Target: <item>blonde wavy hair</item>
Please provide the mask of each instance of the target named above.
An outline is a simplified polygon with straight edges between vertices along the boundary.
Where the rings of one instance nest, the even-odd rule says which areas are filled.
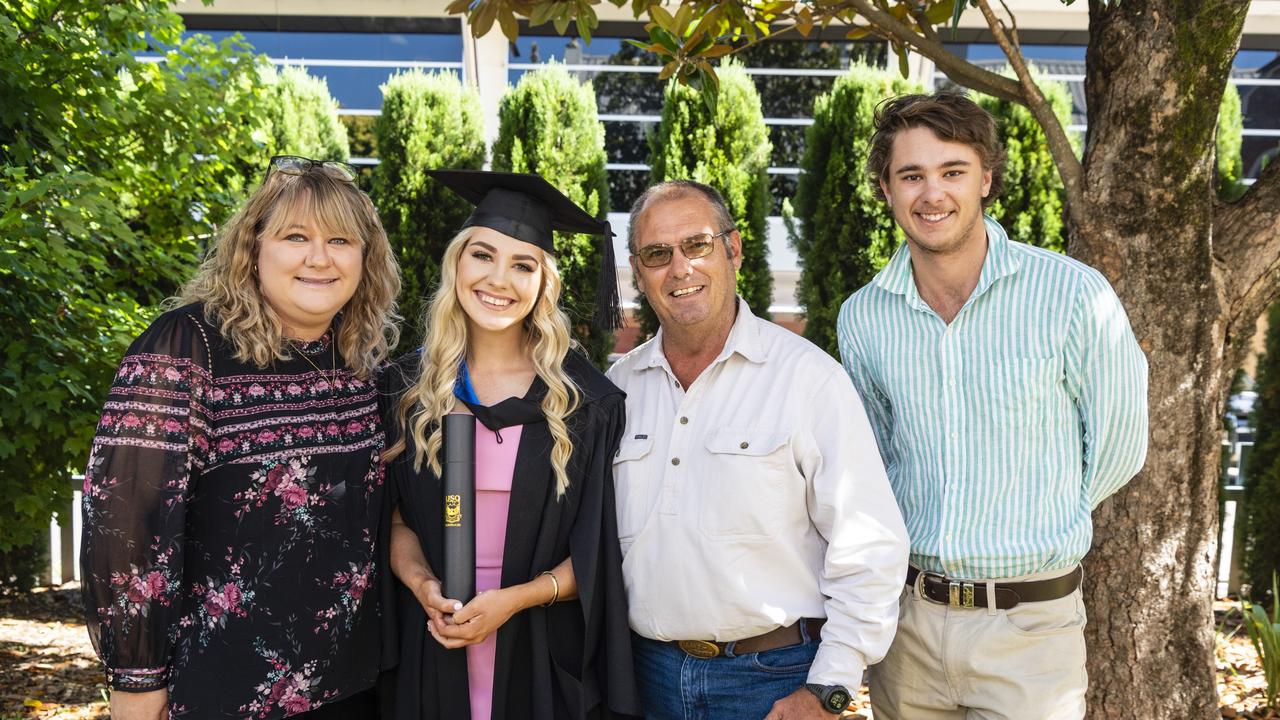
[[[406,450],[406,437],[411,434],[415,442],[414,468],[420,471],[424,457],[433,472],[439,475],[443,417],[455,407],[454,390],[460,364],[465,358],[470,344],[467,318],[458,299],[455,286],[458,261],[476,230],[472,227],[464,229],[451,240],[442,257],[440,283],[424,315],[424,343],[417,382],[408,388],[397,407],[401,436],[399,441],[384,453],[384,459],[391,460]],[[569,333],[569,320],[558,304],[563,282],[551,253],[543,252],[541,261],[542,283],[538,298],[523,324],[526,342],[537,375],[548,387],[541,406],[554,442],[551,457],[558,498],[563,497],[569,484],[566,467],[572,452],[572,442],[564,419],[579,407],[581,392],[564,370],[564,361],[574,344]]]
[[[368,378],[399,340],[396,300],[401,284],[398,266],[376,211],[368,196],[353,183],[329,168],[316,167],[299,174],[273,171],[222,229],[196,273],[169,305],[203,302],[207,317],[234,346],[236,360],[264,367],[276,360],[287,360],[289,347],[281,319],[262,296],[257,270],[258,249],[263,238],[272,237],[300,215],[311,219],[328,233],[358,240],[363,252],[362,274],[354,294],[341,311],[342,319],[336,345],[348,366],[359,378]]]

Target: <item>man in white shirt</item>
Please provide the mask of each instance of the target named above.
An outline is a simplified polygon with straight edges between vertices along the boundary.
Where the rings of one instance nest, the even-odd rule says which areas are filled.
[[[697,182],[674,181],[650,188],[632,207],[629,237],[632,271],[661,324],[659,334],[618,361],[607,374],[628,395],[626,430],[614,463],[618,513],[637,677],[647,718],[685,720],[826,718],[842,712],[860,683],[866,666],[881,659],[892,641],[907,558],[907,536],[860,399],[839,363],[799,336],[755,316],[735,291],[742,241],[718,192]]]

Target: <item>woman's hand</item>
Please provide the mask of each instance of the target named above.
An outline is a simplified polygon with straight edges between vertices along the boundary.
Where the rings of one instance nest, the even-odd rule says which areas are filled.
[[[454,649],[480,643],[495,632],[515,614],[526,607],[523,601],[521,588],[505,588],[482,592],[450,616],[439,617],[433,616],[428,624],[428,628],[434,638],[445,648]]]
[[[164,720],[168,719],[167,704],[167,690],[161,690],[140,693],[117,691],[113,691],[110,696],[110,716],[112,720]]]
[[[450,615],[465,607],[460,601],[444,598],[442,594],[442,583],[436,578],[426,574],[421,579],[413,584],[411,589],[419,603],[427,614],[430,621],[438,625],[446,624]]]

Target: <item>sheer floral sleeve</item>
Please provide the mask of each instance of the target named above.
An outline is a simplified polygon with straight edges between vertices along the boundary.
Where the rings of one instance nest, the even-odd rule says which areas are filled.
[[[185,311],[173,311],[161,317],[133,343],[122,360],[102,412],[85,475],[83,494],[84,531],[81,560],[86,621],[95,649],[106,666],[109,684],[116,690],[142,692],[166,687],[173,637],[180,611],[186,506],[207,445],[202,399],[210,377],[208,341],[197,320]]]

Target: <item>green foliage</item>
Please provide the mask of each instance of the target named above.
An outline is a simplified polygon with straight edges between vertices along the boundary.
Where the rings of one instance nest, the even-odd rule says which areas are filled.
[[[832,355],[837,356],[836,320],[841,304],[851,293],[867,283],[889,259],[902,238],[888,207],[876,195],[876,183],[865,171],[876,105],[886,98],[903,93],[922,92],[921,86],[889,73],[858,65],[836,80],[831,91],[815,99],[814,123],[808,130],[793,214],[785,212],[791,244],[796,250],[802,268],[796,295],[806,314],[805,336]]]
[[[402,353],[421,344],[421,323],[425,297],[439,284],[439,260],[446,246],[470,212],[471,205],[426,176],[423,171],[440,168],[480,169],[485,159],[482,110],[477,92],[464,88],[453,73],[425,73],[415,70],[394,75],[383,86],[383,109],[373,128],[381,163],[374,171],[371,196],[378,208],[402,269],[401,312],[414,330],[404,333],[399,349]]]
[[[1241,599],[1241,608],[1247,633],[1254,647],[1263,670],[1267,685],[1266,695],[1268,708],[1277,709],[1276,701],[1277,693],[1280,688],[1280,604],[1277,600],[1280,596],[1276,573],[1271,575],[1273,608],[1270,618],[1263,607]]]
[[[1245,498],[1243,513],[1245,543],[1243,568],[1245,581],[1257,588],[1263,588],[1275,569],[1280,567],[1280,303],[1275,303],[1268,311],[1268,327],[1265,344],[1265,353],[1259,359],[1255,390],[1258,394],[1251,419],[1255,432],[1254,445],[1245,462]]]
[[[1235,85],[1228,83],[1225,89],[1219,111],[1216,135],[1216,159],[1219,194],[1223,200],[1234,201],[1243,195],[1248,186],[1241,182],[1243,171],[1242,164],[1243,120],[1240,95]]]
[[[767,175],[771,146],[761,110],[760,98],[751,79],[738,64],[720,67],[718,101],[713,113],[695,88],[671,82],[666,87],[660,124],[650,139],[651,184],[678,179],[689,179],[710,185],[720,192],[742,238],[743,260],[737,281],[738,292],[756,315],[767,317],[772,298],[773,281],[768,259],[766,221],[771,205]],[[657,320],[648,304],[642,298],[639,313],[643,335],[652,335],[657,329]]]
[[[1003,226],[1011,239],[1059,252],[1066,252],[1066,235],[1064,219],[1065,197],[1063,186],[1043,131],[1028,109],[1022,105],[988,96],[975,94],[975,101],[995,117],[1006,154],[1003,194],[988,207],[987,212]],[[1063,127],[1070,123],[1072,102],[1066,84],[1039,80],[1038,84]]]
[[[278,71],[267,67],[262,73],[268,101],[268,111],[262,114],[261,119],[270,138],[268,143],[271,155],[296,155],[323,160],[335,160],[346,161],[349,157],[347,129],[337,114],[338,103],[331,97],[325,80],[309,75],[303,68],[290,66]]]
[[[609,211],[609,193],[605,168],[604,129],[597,116],[595,94],[590,83],[580,83],[562,68],[554,67],[525,74],[514,89],[502,98],[499,110],[499,132],[493,148],[493,170],[538,173],[590,214],[601,218]],[[602,244],[612,239],[557,233],[555,240],[558,264],[564,283],[561,301],[573,324],[573,334],[596,364],[604,365],[613,346],[613,335],[595,330],[590,324],[602,258]]]
[[[0,504],[10,513],[0,527],[0,552],[28,545],[47,529],[50,512],[71,502],[70,472],[83,467],[103,399],[123,350],[152,316],[154,304],[173,292],[195,264],[199,241],[230,213],[243,197],[243,178],[264,159],[262,143],[253,137],[262,97],[256,60],[237,37],[215,44],[205,38],[182,39],[180,20],[162,0],[131,0],[106,4],[82,0],[25,0],[0,16],[0,280],[0,304]],[[161,53],[166,61],[154,64],[134,59],[137,52]]]

